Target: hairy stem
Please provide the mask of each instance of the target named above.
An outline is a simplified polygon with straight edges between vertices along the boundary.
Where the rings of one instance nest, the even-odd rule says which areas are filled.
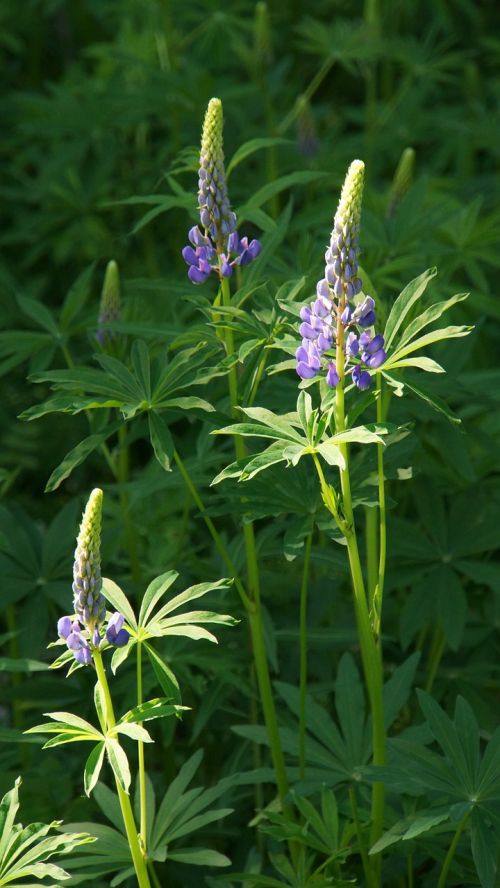
[[[120,807],[128,841],[136,875],[140,888],[151,888],[146,862],[142,854],[129,795],[124,790],[115,776],[116,785]],[[112,701],[100,650],[94,649],[93,658],[99,683],[103,693],[105,704],[107,730],[111,729],[116,723]]]
[[[387,543],[387,531],[386,508],[384,462],[384,444],[377,444],[377,463],[379,511],[379,553],[378,580],[374,595],[372,608],[375,632],[380,647],[380,639],[383,597],[385,578]],[[383,423],[385,418],[384,412],[382,375],[378,371],[376,375],[378,391],[377,400],[377,423]]]
[[[140,837],[143,854],[147,856],[147,803],[146,792],[145,769],[145,760],[144,745],[143,741],[138,741],[138,767],[139,787],[140,809]],[[141,705],[143,701],[142,660],[142,643],[138,641],[136,647],[136,672],[137,694],[137,706]]]

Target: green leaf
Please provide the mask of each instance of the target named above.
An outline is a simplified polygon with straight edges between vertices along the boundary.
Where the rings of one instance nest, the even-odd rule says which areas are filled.
[[[407,660],[396,668],[390,678],[384,685],[383,691],[384,705],[384,721],[386,729],[390,727],[397,717],[401,709],[406,703],[409,697],[417,668],[420,658],[420,652],[414,652]]]
[[[43,303],[28,297],[18,296],[17,301],[22,311],[36,323],[56,338],[60,337],[58,327],[49,309]]]
[[[392,370],[400,368],[411,367],[434,373],[444,373],[445,371],[441,365],[429,357],[421,356],[399,360],[396,355],[387,361],[387,370]]]
[[[83,271],[71,286],[65,298],[60,316],[61,329],[65,331],[73,319],[84,306],[91,292],[92,277],[95,265],[94,263]]]
[[[2,861],[8,842],[11,836],[11,832],[19,806],[19,787],[22,781],[20,776],[15,781],[14,787],[4,795],[0,803],[0,861]]]
[[[399,344],[401,346],[408,342],[424,328],[436,320],[446,311],[454,305],[464,300],[468,297],[469,293],[464,293],[455,295],[448,300],[436,303],[432,305],[425,311],[411,322],[405,330]]]
[[[397,349],[395,353],[390,357],[387,363],[388,367],[393,362],[399,362],[408,355],[419,349],[440,341],[453,338],[459,338],[468,335],[474,327],[470,326],[463,326],[450,326],[430,332]]]
[[[149,429],[150,438],[156,458],[165,471],[171,471],[171,459],[173,458],[175,447],[171,434],[163,418],[154,411],[150,411],[148,415]]]
[[[46,663],[28,658],[12,658],[0,657],[0,672],[26,672],[28,673],[41,671],[45,671],[49,669],[49,665]]]
[[[473,791],[473,777],[470,773],[467,761],[453,725],[451,721],[435,700],[427,693],[418,689],[417,693],[420,705],[432,733],[452,765],[456,776],[457,785],[463,785],[469,793]]]
[[[291,144],[290,140],[280,137],[263,137],[252,139],[242,144],[236,151],[232,157],[227,167],[226,174],[226,178],[229,178],[232,170],[244,160],[252,154],[262,149],[275,146],[282,144]]]
[[[177,595],[168,602],[159,610],[155,616],[155,621],[161,620],[173,611],[185,603],[203,596],[211,591],[220,590],[225,590],[229,588],[231,584],[229,580],[225,579],[220,579],[222,580],[197,584],[187,589],[183,592]]]
[[[446,417],[451,422],[457,424],[461,424],[461,419],[451,411],[446,402],[437,396],[426,391],[416,386],[413,382],[409,383],[405,380],[404,385],[407,389],[430,405],[435,410]]]
[[[104,432],[93,434],[84,439],[70,451],[66,455],[62,461],[52,472],[45,486],[45,492],[51,492],[58,488],[60,484],[70,476],[75,468],[84,462],[90,454],[96,450],[112,435],[117,431],[123,423],[118,422],[106,427]]]
[[[221,867],[230,865],[232,861],[226,856],[216,851],[204,848],[191,847],[184,849],[168,850],[168,860],[172,860],[180,863],[184,863],[192,865],[209,866]]]
[[[131,356],[132,366],[145,399],[149,402],[151,399],[151,372],[148,346],[141,340],[135,340],[132,347]]]
[[[147,642],[144,646],[153,669],[157,680],[161,687],[167,699],[171,699],[174,703],[180,705],[182,701],[178,682],[176,677],[170,668],[155,650]]]
[[[317,451],[325,460],[330,465],[338,466],[341,470],[345,468],[345,460],[339,448],[333,439],[330,439],[316,446]]]
[[[125,735],[134,740],[147,743],[152,743],[153,741],[148,731],[138,724],[132,723],[127,723],[119,722],[109,733],[112,735],[116,733]]]
[[[138,627],[133,610],[127,598],[118,585],[108,578],[103,578],[102,591],[103,595],[118,612],[122,614],[130,627],[137,632]]]
[[[127,757],[123,749],[120,745],[118,741],[112,738],[107,738],[105,743],[107,755],[117,781],[126,794],[128,794],[131,780],[130,770]]]
[[[147,588],[142,601],[139,616],[139,626],[144,626],[157,603],[174,582],[175,582],[179,575],[176,571],[171,570],[155,578]]]
[[[496,878],[498,853],[498,841],[491,828],[489,828],[486,821],[487,817],[479,809],[475,809],[472,814],[471,837],[471,846],[473,858],[477,873],[481,884],[481,888],[494,888],[497,884]]]
[[[169,699],[165,697],[159,697],[143,703],[128,711],[120,720],[119,724],[123,724],[141,722],[161,717],[177,716],[181,712],[188,709],[190,707],[179,706],[171,703]]]
[[[415,303],[421,296],[432,278],[436,276],[437,272],[436,268],[430,268],[409,283],[400,294],[394,303],[391,309],[384,332],[385,347],[386,351],[392,343],[405,318]]]
[[[103,765],[105,749],[105,742],[103,741],[96,745],[88,757],[85,765],[84,774],[84,786],[86,795],[89,796],[97,782]]]
[[[296,185],[305,185],[325,177],[326,173],[317,171],[297,171],[286,175],[266,184],[255,192],[250,200],[237,210],[237,217],[240,222],[247,218],[246,212],[261,206],[283,191]]]

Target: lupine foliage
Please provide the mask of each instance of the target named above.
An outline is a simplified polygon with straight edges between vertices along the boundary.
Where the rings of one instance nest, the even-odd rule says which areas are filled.
[[[4,63],[0,373],[0,574],[2,586],[0,681],[0,885],[237,886],[497,887],[500,876],[500,737],[498,723],[500,314],[496,292],[500,219],[497,196],[499,57],[494,3],[468,0],[346,3],[210,2],[50,2],[5,0],[0,15]]]

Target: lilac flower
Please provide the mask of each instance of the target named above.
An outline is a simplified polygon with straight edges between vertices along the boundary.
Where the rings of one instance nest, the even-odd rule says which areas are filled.
[[[240,239],[236,230],[236,217],[230,208],[224,163],[222,130],[223,126],[222,102],[214,97],[209,103],[204,119],[200,157],[198,203],[203,233],[198,225],[190,229],[188,236],[191,243],[182,250],[183,257],[188,266],[188,277],[195,284],[204,283],[213,271],[221,278],[230,277],[235,266],[245,266],[258,256],[261,250],[260,242],[254,239],[249,243],[246,237]]]
[[[130,636],[127,630],[123,628],[124,618],[122,614],[115,612],[109,619],[106,632],[106,638],[109,643],[117,647],[121,647],[127,644]]]
[[[343,186],[329,245],[325,254],[325,276],[317,283],[317,299],[300,310],[301,323],[299,327],[302,343],[296,352],[296,372],[303,379],[310,379],[326,368],[326,384],[335,388],[348,372],[352,374],[353,383],[361,390],[368,388],[371,383],[370,373],[362,365],[372,370],[380,367],[386,359],[383,335],[373,336],[367,329],[373,327],[376,319],[374,299],[368,294],[355,304],[355,299],[361,291],[362,284],[358,274],[358,239],[364,172],[364,163],[355,160],[350,166]],[[346,370],[350,361],[355,365]]]

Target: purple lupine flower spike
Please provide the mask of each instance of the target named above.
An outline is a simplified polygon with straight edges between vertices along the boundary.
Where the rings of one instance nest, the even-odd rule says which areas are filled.
[[[204,283],[213,271],[221,278],[231,276],[234,267],[247,265],[257,257],[262,249],[259,241],[253,239],[249,244],[246,236],[240,239],[236,230],[236,217],[230,206],[227,188],[223,149],[223,113],[221,100],[213,97],[208,104],[203,126],[200,156],[198,203],[202,231],[198,225],[191,228],[188,235],[191,245],[183,248],[182,255],[188,267],[188,277],[195,284]]]
[[[326,370],[326,383],[331,387],[337,386],[346,373],[346,366],[351,361],[354,365],[349,371],[356,386],[361,390],[367,389],[372,382],[368,370],[380,367],[386,359],[383,335],[374,336],[368,331],[375,323],[375,300],[366,294],[356,305],[355,301],[362,288],[362,282],[358,275],[359,232],[364,173],[364,164],[356,159],[350,166],[342,190],[329,245],[325,254],[325,276],[318,282],[316,300],[300,310],[302,345],[296,352],[297,374],[304,379],[314,378],[320,370]]]

